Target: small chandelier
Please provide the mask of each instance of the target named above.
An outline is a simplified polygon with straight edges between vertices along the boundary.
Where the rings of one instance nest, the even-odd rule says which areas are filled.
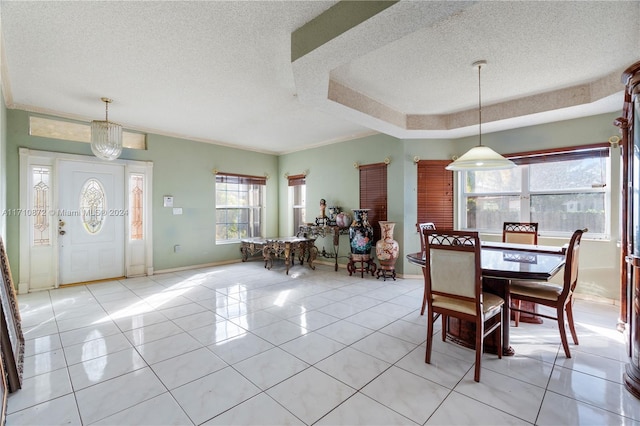
[[[489,170],[497,170],[515,168],[516,164],[499,154],[489,147],[482,145],[482,121],[481,92],[480,77],[481,67],[487,63],[485,59],[473,63],[472,66],[478,68],[478,100],[479,130],[479,145],[471,149],[463,155],[445,167],[448,170],[458,171]]]
[[[105,103],[105,120],[95,120],[91,122],[91,150],[96,157],[106,160],[113,160],[119,157],[122,151],[122,125],[108,121],[108,106],[112,99],[104,97],[100,99]]]

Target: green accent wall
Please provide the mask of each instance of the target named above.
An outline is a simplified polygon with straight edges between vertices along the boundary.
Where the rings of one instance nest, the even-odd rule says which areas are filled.
[[[7,149],[6,150],[7,140],[7,110],[4,102],[0,102],[0,171],[5,171],[7,167],[6,155]],[[6,201],[7,181],[4,173],[0,172],[0,211],[4,211],[6,208]],[[0,218],[0,235],[5,243],[6,245],[6,216],[2,215]],[[0,95],[1,99],[5,99],[2,91],[0,88]]]
[[[153,161],[153,254],[155,271],[219,262],[225,262],[239,258],[239,244],[215,244],[215,180],[213,168],[224,172],[262,176],[266,174],[276,177],[278,160],[276,156],[170,137],[147,134],[147,151],[124,149],[121,159]],[[28,130],[29,113],[19,110],[8,110],[7,163],[6,175],[7,185],[7,208],[19,208],[19,161],[18,148],[23,147],[32,149],[93,156],[89,144],[30,136]],[[278,235],[278,186],[275,179],[267,179],[266,211],[266,222],[265,227],[267,235]],[[19,217],[7,217],[8,249],[15,281],[19,283]],[[163,195],[173,195],[175,207],[182,207],[183,215],[172,215],[172,209],[163,207]],[[180,244],[181,252],[174,252],[174,246]]]
[[[306,172],[306,213],[308,222],[313,222],[320,212],[319,203],[321,198],[326,199],[327,207],[339,206],[353,218],[353,209],[359,208],[359,170],[354,167],[354,163],[363,164],[380,163],[389,158],[387,187],[388,193],[388,220],[398,222],[394,232],[394,239],[402,242],[404,238],[401,224],[404,220],[404,187],[403,170],[405,166],[402,141],[387,135],[380,134],[333,144],[280,156],[280,191],[283,195],[279,201],[280,220],[279,229],[293,233],[293,227],[287,199],[287,181],[284,174],[295,175]],[[339,256],[339,263],[344,264],[348,262],[347,256],[350,252],[348,235],[342,235],[340,239]],[[317,239],[316,244],[320,251],[324,248],[331,253],[333,249],[333,241],[331,237]],[[319,259],[333,263],[332,259]]]
[[[294,234],[288,199],[287,175],[307,173],[306,213],[309,222],[319,214],[319,199],[326,198],[328,206],[337,205],[347,212],[359,207],[359,174],[354,164],[380,163],[389,157],[388,176],[388,220],[396,222],[394,237],[400,243],[400,256],[396,268],[400,275],[421,277],[421,270],[405,261],[406,254],[420,250],[419,238],[415,229],[417,202],[416,190],[417,168],[413,160],[416,155],[422,159],[448,159],[455,155],[460,155],[477,143],[477,136],[456,139],[420,140],[401,140],[387,135],[379,134],[277,156],[153,134],[148,134],[146,151],[125,149],[121,158],[153,162],[153,246],[154,270],[159,271],[202,264],[231,262],[240,260],[239,244],[215,244],[215,194],[213,168],[225,172],[264,176],[268,174],[267,188],[265,236],[286,236]],[[602,142],[619,132],[612,123],[619,113],[601,115],[510,130],[483,135],[483,143],[502,153],[518,152]],[[620,165],[618,151],[614,149],[612,157],[612,200],[611,239],[598,241],[583,239],[579,292],[615,300],[619,298],[619,181]],[[6,161],[2,174],[7,190],[6,208],[19,208],[18,147],[86,155],[91,155],[90,145],[83,143],[33,137],[28,134],[28,112],[2,109],[0,128]],[[7,217],[7,246],[15,280],[19,281],[19,234],[17,217]],[[344,268],[349,252],[348,236],[344,235],[340,237],[340,267],[336,276],[347,273]],[[164,195],[173,195],[175,207],[182,207],[183,215],[174,216],[171,209],[162,207]],[[317,242],[319,249],[332,250],[332,240],[319,238]],[[561,239],[542,239],[541,244],[562,244]],[[499,239],[499,235],[482,235],[487,239]],[[183,249],[177,253],[172,250],[177,243]],[[331,264],[333,259],[318,259]]]

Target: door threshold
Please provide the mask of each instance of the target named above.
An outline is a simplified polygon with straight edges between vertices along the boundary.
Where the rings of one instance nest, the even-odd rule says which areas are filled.
[[[125,279],[127,278],[125,276],[121,276],[119,277],[107,278],[103,279],[93,280],[80,282],[65,284],[60,285],[59,288],[63,288],[70,287],[86,285],[101,283],[111,281],[115,281]]]

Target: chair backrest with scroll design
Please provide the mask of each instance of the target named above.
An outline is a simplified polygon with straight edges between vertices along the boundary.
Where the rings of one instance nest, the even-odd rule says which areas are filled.
[[[455,311],[463,312],[471,316],[480,315],[481,274],[480,257],[480,242],[477,232],[461,231],[439,231],[425,231],[424,236],[426,243],[426,263],[428,273],[426,277],[427,299],[433,301],[434,305],[441,303]]]
[[[425,246],[424,231],[429,230],[436,230],[436,225],[432,222],[427,222],[425,223],[416,223],[416,227],[419,234],[420,239],[421,243],[421,251],[424,255],[425,251]]]
[[[503,227],[503,231],[502,242],[525,244],[537,245],[538,241],[538,223],[528,222],[504,222]]]
[[[564,274],[564,286],[562,294],[566,295],[575,291],[578,277],[579,257],[579,252],[582,236],[584,232],[587,232],[587,229],[579,229],[574,232],[570,240],[566,254],[566,258]]]
[[[504,300],[498,296],[482,292],[481,250],[478,232],[447,230],[424,230],[424,236],[426,244],[425,257],[425,291],[429,315],[442,314],[442,339],[445,340],[448,317],[452,317],[475,323],[475,364],[474,381],[480,382],[480,367],[484,338],[490,334],[497,333],[498,339],[497,354],[502,358],[502,316]],[[425,363],[430,363],[431,359],[433,332],[433,321],[428,319]]]

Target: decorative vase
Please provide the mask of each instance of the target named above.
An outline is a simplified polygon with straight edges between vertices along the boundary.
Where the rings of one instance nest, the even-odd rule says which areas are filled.
[[[340,228],[348,228],[351,224],[351,219],[349,215],[345,212],[341,212],[336,215],[336,225]]]
[[[367,216],[369,209],[353,209],[354,218],[349,228],[349,236],[351,253],[355,255],[363,255],[370,256],[373,237],[373,227],[369,224]]]
[[[379,223],[381,230],[381,239],[377,242],[375,247],[376,251],[376,256],[380,264],[381,269],[385,269],[390,270],[395,269],[395,264],[399,254],[399,243],[393,239],[393,233],[395,225],[395,222],[385,221],[380,221]]]
[[[328,206],[329,216],[328,214],[329,221],[334,222],[335,222],[336,218],[336,216],[340,211],[340,207],[336,206],[330,206],[329,208]]]

